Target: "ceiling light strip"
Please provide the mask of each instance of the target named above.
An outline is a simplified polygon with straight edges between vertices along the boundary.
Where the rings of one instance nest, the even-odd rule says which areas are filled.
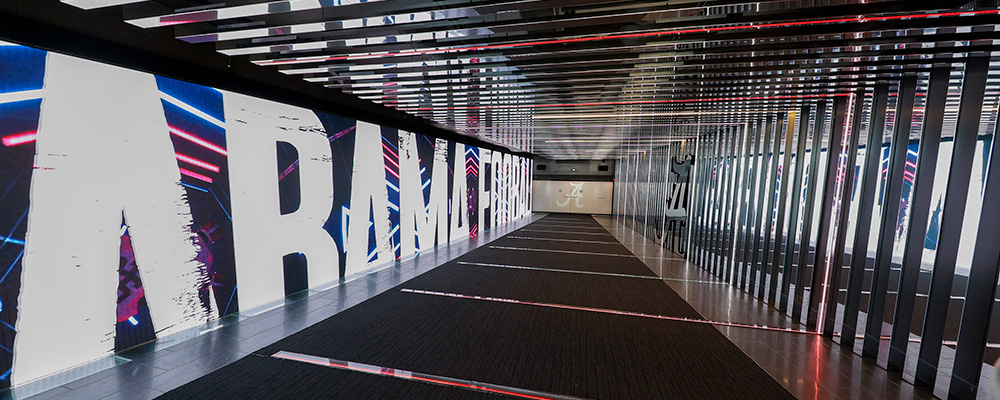
[[[847,23],[883,22],[898,20],[972,16],[979,15],[1000,15],[1000,8],[992,10],[982,10],[879,16],[856,16],[858,17],[757,24],[753,23],[728,26],[706,27],[666,30],[661,31],[571,38],[490,45],[408,50],[396,52],[334,56],[320,56],[254,61],[257,65],[282,65],[345,60],[436,54],[459,52],[505,49],[525,47],[586,42],[658,37],[662,36],[749,30]]]

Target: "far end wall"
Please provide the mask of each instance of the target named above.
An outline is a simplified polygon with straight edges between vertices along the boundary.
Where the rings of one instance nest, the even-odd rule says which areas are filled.
[[[612,210],[612,199],[614,191],[614,182],[549,181],[545,180],[534,180],[532,186],[533,210],[539,212],[553,212],[595,214],[610,214]]]

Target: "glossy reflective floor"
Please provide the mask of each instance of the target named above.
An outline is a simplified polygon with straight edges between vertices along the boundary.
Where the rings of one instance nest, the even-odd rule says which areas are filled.
[[[817,335],[796,333],[778,330],[716,326],[734,343],[794,395],[801,399],[933,399],[933,395],[928,389],[915,387],[897,374],[887,372],[869,359],[865,359],[829,339]],[[708,320],[750,324],[797,330],[803,328],[784,315],[727,284],[707,283],[720,281],[706,271],[653,243],[637,232],[608,217],[594,217],[659,276],[672,279],[665,281]]]
[[[48,399],[151,399],[246,356],[252,352],[300,331],[475,249],[546,215],[536,214],[488,232],[476,239],[459,240],[421,253],[416,256],[324,288],[301,292],[272,305],[230,316],[185,337],[170,337],[120,353],[106,361],[68,371],[4,393],[2,398],[39,400]]]
[[[118,355],[101,366],[85,367],[7,394],[7,398],[60,399],[149,399],[180,386],[370,298],[544,216],[537,215],[488,233],[479,239],[458,241],[399,263],[324,289],[302,293],[265,308],[228,317],[188,338],[167,338]],[[917,388],[828,339],[813,335],[776,330],[718,326],[719,330],[794,395],[803,399],[933,399],[929,390]],[[800,328],[784,315],[719,281],[703,270],[654,244],[638,233],[605,216],[595,218],[708,320],[757,325],[796,330]],[[39,390],[41,384],[48,385],[49,389]]]

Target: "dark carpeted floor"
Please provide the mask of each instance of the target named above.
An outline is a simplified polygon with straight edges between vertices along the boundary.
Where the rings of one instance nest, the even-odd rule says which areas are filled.
[[[660,280],[469,265],[461,263],[487,263],[555,269],[652,276],[651,271],[635,257],[497,249],[488,246],[513,247],[624,255],[630,253],[621,245],[506,238],[500,239],[268,347],[164,395],[164,399],[225,398],[462,399],[499,398],[503,396],[340,370],[268,357],[281,350],[589,399],[777,399],[793,397],[711,325],[628,316],[402,292],[401,288],[619,310],[700,319],[700,315]],[[614,241],[591,217],[551,216],[507,236],[599,241]],[[543,227],[547,230],[567,230],[567,234],[532,232]],[[581,231],[606,235],[577,234]]]

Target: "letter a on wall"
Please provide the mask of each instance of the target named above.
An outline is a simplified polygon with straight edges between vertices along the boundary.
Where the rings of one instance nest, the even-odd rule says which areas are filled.
[[[161,335],[203,325],[211,316],[198,300],[198,287],[204,282],[191,229],[192,221],[157,87],[154,76],[55,54],[49,53],[37,140],[36,169],[31,182],[31,199],[14,351],[13,384],[24,382],[102,357],[113,350],[115,326],[122,216],[127,220],[136,259],[141,265],[145,294],[154,328]]]
[[[347,265],[345,276],[364,271],[369,263],[369,229],[374,222],[375,240],[375,256],[371,263],[384,263],[392,260],[394,255],[388,208],[388,198],[385,175],[385,165],[383,159],[381,128],[377,125],[359,121],[355,140],[354,167],[352,175],[352,188],[347,247]]]

